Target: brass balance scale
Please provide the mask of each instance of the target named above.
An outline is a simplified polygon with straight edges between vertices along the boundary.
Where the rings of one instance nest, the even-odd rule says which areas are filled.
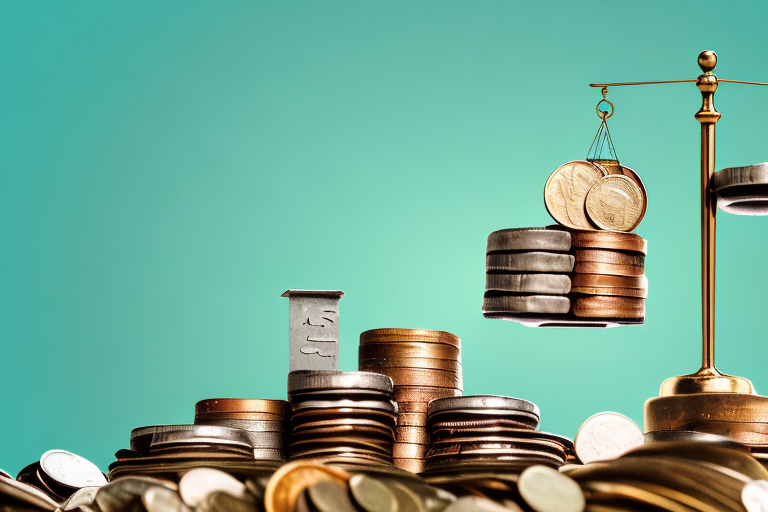
[[[604,95],[608,87],[678,83],[695,83],[702,94],[702,106],[695,116],[701,127],[701,169],[702,315],[703,339],[702,366],[696,373],[668,379],[662,384],[659,397],[649,399],[645,405],[645,432],[684,431],[721,435],[747,445],[758,459],[768,459],[768,397],[758,395],[749,379],[721,374],[714,365],[715,335],[715,259],[716,211],[718,206],[726,212],[743,215],[768,215],[768,163],[715,171],[715,127],[721,115],[714,107],[714,95],[720,82],[768,86],[764,83],[719,79],[712,73],[718,60],[714,51],[703,51],[697,59],[703,73],[695,80],[594,84],[589,85],[603,88]]]

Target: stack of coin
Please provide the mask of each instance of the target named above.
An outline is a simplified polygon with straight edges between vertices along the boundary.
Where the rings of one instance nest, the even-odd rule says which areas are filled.
[[[290,406],[287,401],[279,400],[222,398],[224,399],[209,399],[198,402],[195,407],[195,425],[215,425],[233,428],[238,428],[246,431],[254,449],[254,457],[258,460],[269,460],[282,461],[286,460],[285,451],[285,439],[287,422],[290,414]]]
[[[573,314],[577,317],[587,319],[608,319],[617,323],[632,324],[643,323],[645,315],[645,301],[648,289],[648,283],[644,273],[644,262],[647,251],[647,241],[636,234],[604,231],[585,231],[571,230],[571,243],[575,261],[571,292]]]
[[[288,378],[288,394],[292,409],[290,427],[289,458],[294,459],[321,458],[372,463],[391,463],[394,432],[397,416],[397,406],[393,399],[393,387],[391,378],[381,374],[366,372],[345,372],[329,370],[308,371],[290,371]]]
[[[399,410],[398,420],[393,451],[395,466],[416,473],[423,471],[424,459],[428,444],[426,417],[428,402],[437,398],[460,396],[462,392],[461,340],[448,332],[413,329],[374,329],[360,334],[359,361],[359,370],[372,371],[388,375],[394,381],[394,394]]]
[[[574,257],[568,254],[571,248],[571,234],[564,230],[540,228],[521,228],[495,231],[488,236],[486,263],[486,288],[483,305],[483,313],[486,318],[497,318],[525,322],[547,321],[567,314],[571,308],[568,294],[571,288],[571,280],[569,274],[573,269]]]
[[[248,432],[242,429],[211,425],[163,425],[136,428],[131,433],[130,450],[119,450],[115,455],[118,460],[110,465],[109,481],[123,476],[152,475],[176,481],[184,472],[196,467],[210,467],[225,470],[234,474],[254,474],[260,471],[272,471],[280,465],[280,461],[270,460],[255,460],[252,442]]]
[[[565,464],[572,447],[570,440],[556,435],[538,431],[540,415],[537,405],[524,400],[501,396],[481,395],[437,399],[430,402],[428,410],[429,448],[427,452],[425,475],[427,479],[467,472],[490,472],[518,474],[527,467],[538,464],[556,468]]]

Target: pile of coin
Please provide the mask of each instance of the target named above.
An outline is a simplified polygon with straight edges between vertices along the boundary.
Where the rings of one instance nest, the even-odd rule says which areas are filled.
[[[279,400],[252,399],[220,398],[203,400],[197,403],[195,407],[195,425],[214,425],[241,429],[245,431],[254,449],[254,457],[259,460],[286,461],[285,446],[285,439],[287,423],[290,415],[290,405],[287,401]]]
[[[49,450],[42,455],[39,461],[33,463],[21,470],[17,476],[18,481],[34,486],[56,501],[61,502],[70,496],[80,488],[88,486],[98,487],[107,484],[107,479],[95,464],[75,454],[62,450]]]
[[[288,395],[291,406],[289,459],[324,458],[374,464],[391,463],[398,406],[393,400],[393,387],[391,378],[381,374],[368,372],[345,372],[328,370],[290,372],[288,376]]]
[[[359,359],[359,369],[389,375],[394,383],[394,395],[399,411],[393,451],[395,466],[416,473],[423,471],[424,457],[428,446],[427,423],[427,408],[430,401],[438,398],[460,396],[463,390],[461,356],[461,339],[448,332],[415,329],[374,329],[360,334]]]
[[[636,234],[604,231],[583,231],[571,230],[571,241],[575,262],[572,278],[571,299],[573,313],[577,318],[604,319],[623,324],[637,324],[643,322],[645,315],[645,302],[648,291],[648,284],[644,269],[644,262],[647,251],[647,241]]]
[[[437,399],[430,402],[428,410],[428,424],[430,444],[426,456],[426,468],[424,474],[429,482],[439,482],[441,477],[470,472],[489,472],[518,474],[529,466],[544,465],[556,468],[565,464],[573,447],[572,442],[566,438],[538,431],[540,416],[538,406],[525,400],[500,396],[481,395]]]
[[[541,228],[520,228],[495,231],[488,236],[486,259],[486,288],[483,304],[483,315],[488,318],[500,318],[528,323],[548,321],[564,316],[571,310],[568,295],[571,289],[570,273],[574,265],[574,256],[569,253],[571,246],[571,234],[564,230]]]

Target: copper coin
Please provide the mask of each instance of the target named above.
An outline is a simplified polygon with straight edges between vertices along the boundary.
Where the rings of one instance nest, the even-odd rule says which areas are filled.
[[[456,387],[450,388],[423,386],[396,386],[394,392],[394,397],[397,402],[428,402],[434,399],[447,397],[462,396],[462,391]]]
[[[392,358],[359,359],[359,365],[360,369],[366,371],[378,371],[382,368],[417,368],[443,370],[456,372],[460,372],[462,367],[460,362],[453,360],[446,360],[427,358],[416,358],[390,357]]]
[[[398,415],[397,426],[412,426],[425,427],[427,423],[427,415],[422,413],[402,413]]]
[[[587,217],[585,209],[585,202],[590,189],[602,178],[608,173],[603,168],[586,161],[574,161],[565,163],[556,169],[547,180],[544,191],[545,205],[550,215],[559,223],[565,226],[576,229],[593,229],[593,225]]]
[[[573,306],[573,311],[576,316],[604,318],[641,318],[645,316],[645,300],[637,298],[602,296],[597,296],[576,297]]]
[[[627,253],[613,250],[593,249],[577,249],[574,251],[576,262],[593,262],[606,263],[644,267],[644,260],[645,256],[641,254],[631,253]]]
[[[429,440],[428,437],[427,428],[414,426],[398,426],[395,431],[395,441],[399,443],[428,444]]]
[[[572,275],[573,287],[618,288],[623,288],[643,290],[647,290],[648,286],[648,280],[644,275],[638,276],[618,276],[599,274],[586,274],[576,273]]]
[[[393,458],[393,464],[397,467],[404,470],[409,472],[418,474],[424,471],[425,464],[424,460],[420,458],[416,459],[400,458]]]
[[[505,229],[492,232],[488,237],[487,246],[487,252],[528,251],[542,251],[565,252],[569,251],[571,246],[571,237],[567,231],[554,230],[543,228],[516,228],[514,229]]]
[[[290,413],[290,406],[288,402],[283,400],[249,399],[223,398],[202,400],[196,403],[195,408],[196,414],[201,413],[205,414],[218,413],[265,413],[282,416],[288,416]]]
[[[644,275],[644,267],[609,263],[605,263],[587,261],[583,262],[577,262],[574,266],[574,273],[593,274],[601,274],[621,276],[640,276]]]
[[[360,343],[382,343],[411,341],[433,343],[442,343],[460,347],[460,338],[448,332],[417,329],[408,329],[389,328],[385,329],[376,329],[363,332],[360,336]]]
[[[576,247],[598,249],[609,249],[643,253],[641,254],[647,255],[647,241],[638,235],[633,233],[616,232],[608,231],[591,231],[571,230],[572,240],[572,246]]]
[[[574,260],[573,256],[568,254],[547,252],[524,252],[520,253],[494,253],[486,255],[486,268],[487,272],[519,272],[524,273],[531,272],[554,273],[564,273],[569,272],[573,269]]]
[[[387,343],[379,343],[361,344],[359,348],[359,357],[362,359],[380,357],[412,357],[454,360],[461,361],[460,349],[456,346],[439,343],[409,342],[389,342]]]
[[[433,387],[454,388],[462,388],[462,383],[461,372],[455,372],[439,370],[402,368],[380,368],[379,371],[388,376],[398,385],[416,386],[421,385]]]
[[[574,287],[572,290],[573,293],[588,295],[615,296],[621,297],[640,298],[644,299],[647,298],[647,290],[631,288],[623,288],[613,287],[609,288],[593,287]]]
[[[393,447],[393,458],[423,458],[427,451],[428,446],[424,444],[396,443]]]
[[[428,402],[398,402],[398,413],[427,413],[428,406]]]
[[[224,412],[220,413],[195,413],[195,419],[223,419],[242,420],[265,421],[285,421],[289,417],[281,414],[264,413],[266,412],[256,413]]]
[[[291,511],[295,509],[297,496],[306,488],[322,480],[329,480],[345,486],[351,475],[339,469],[308,462],[292,462],[282,466],[270,479],[265,492],[264,503],[267,512],[280,512]]]

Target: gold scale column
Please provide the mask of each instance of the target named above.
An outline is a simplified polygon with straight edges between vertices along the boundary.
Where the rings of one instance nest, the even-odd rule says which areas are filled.
[[[715,150],[715,126],[721,115],[714,107],[714,95],[718,85],[718,78],[712,73],[718,60],[714,52],[706,51],[699,54],[698,63],[703,72],[695,82],[702,95],[702,106],[695,116],[701,125],[701,177],[702,271],[702,331],[703,345],[701,370],[691,375],[671,378],[662,383],[660,397],[649,399],[645,405],[645,432],[665,430],[690,430],[725,435],[744,442],[749,438],[739,435],[749,430],[736,425],[740,423],[759,423],[768,424],[768,397],[758,396],[749,380],[721,374],[714,366],[715,332],[715,217],[717,207],[710,186],[714,172]]]

